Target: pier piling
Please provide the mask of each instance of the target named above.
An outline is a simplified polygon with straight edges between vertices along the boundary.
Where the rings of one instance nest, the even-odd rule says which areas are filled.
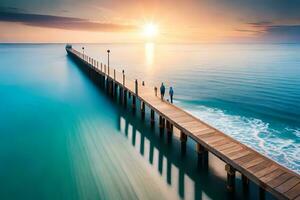
[[[227,164],[225,165],[225,169],[227,173],[227,187],[228,191],[232,192],[234,191],[235,183],[235,170],[231,165]]]
[[[145,105],[144,101],[141,101],[141,117],[143,121],[145,118]]]
[[[180,134],[181,150],[181,154],[184,155],[186,154],[186,150],[187,136],[184,132],[181,131]]]
[[[150,114],[150,121],[152,128],[154,126],[155,122],[155,113],[153,109],[151,109]]]
[[[196,146],[196,151],[198,155],[198,166],[203,168],[207,168],[208,166],[208,152],[201,144],[197,143]]]

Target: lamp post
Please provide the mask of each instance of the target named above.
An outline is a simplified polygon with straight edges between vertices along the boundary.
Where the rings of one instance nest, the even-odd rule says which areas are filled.
[[[109,58],[110,50],[108,48],[107,52],[108,56],[108,77],[109,75]]]
[[[84,58],[84,47],[82,47],[83,55],[83,60]]]
[[[107,51],[108,55],[108,68],[109,66],[109,58],[110,50],[108,49]]]

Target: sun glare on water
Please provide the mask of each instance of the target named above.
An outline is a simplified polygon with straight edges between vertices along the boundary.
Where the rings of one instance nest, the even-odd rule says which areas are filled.
[[[152,23],[147,23],[149,24],[145,24],[143,28],[143,32],[144,36],[146,36],[148,38],[153,38],[157,36],[158,34],[158,27],[157,25]]]

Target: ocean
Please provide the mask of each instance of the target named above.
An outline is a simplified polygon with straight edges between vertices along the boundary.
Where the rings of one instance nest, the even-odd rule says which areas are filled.
[[[63,44],[0,44],[0,198],[5,199],[218,199],[231,198],[226,191],[226,177],[222,163],[212,156],[209,172],[197,169],[193,143],[189,143],[188,156],[180,157],[178,141],[169,147],[148,124],[135,117],[127,110],[113,102],[86,77],[66,54]],[[107,59],[106,49],[110,49],[110,65],[120,71],[124,69],[127,76],[145,81],[145,85],[158,86],[163,82],[174,89],[174,103],[202,120],[296,172],[300,172],[300,44],[161,44],[147,43],[145,44],[77,44],[72,46],[79,50],[84,46],[86,54],[106,63]],[[250,195],[237,190],[235,195],[240,198],[248,195],[252,199],[256,198],[257,188],[253,184]],[[218,194],[213,190],[218,186]]]

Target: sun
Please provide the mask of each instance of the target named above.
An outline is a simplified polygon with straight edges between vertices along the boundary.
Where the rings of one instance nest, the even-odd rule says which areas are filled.
[[[157,36],[158,34],[158,26],[156,24],[152,23],[148,23],[144,25],[143,28],[143,35],[147,37],[148,38],[153,38]]]

